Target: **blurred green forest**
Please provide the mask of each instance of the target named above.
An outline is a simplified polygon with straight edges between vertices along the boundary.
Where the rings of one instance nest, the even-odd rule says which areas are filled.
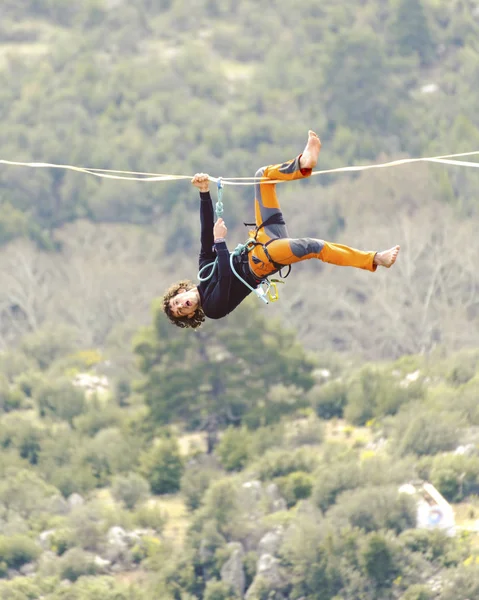
[[[464,600],[479,597],[479,415],[477,401],[479,378],[478,170],[418,164],[389,170],[325,177],[279,187],[279,193],[291,235],[320,237],[366,249],[403,246],[395,268],[372,274],[311,263],[295,267],[276,304],[263,308],[252,298],[226,319],[191,332],[171,328],[157,299],[172,280],[195,275],[198,245],[197,192],[186,182],[152,184],[102,180],[68,171],[0,166],[0,598],[9,600]],[[317,131],[323,142],[319,168],[479,150],[479,118],[475,91],[479,84],[479,10],[474,0],[314,0],[301,7],[277,0],[133,0],[3,0],[0,27],[0,159],[191,175],[200,170],[216,176],[253,176],[258,166],[291,158],[302,150],[309,127]],[[414,499],[398,490],[404,483],[430,481],[455,508],[457,535],[417,528]],[[246,236],[242,223],[253,216],[251,188],[226,189],[224,197],[231,249]]]
[[[167,337],[165,319],[155,307],[152,324],[136,334],[132,350],[138,370],[130,375],[113,369],[109,355],[67,347],[60,334],[43,340],[28,335],[20,347],[0,355],[0,595],[3,600],[151,600],[263,600],[268,599],[465,600],[479,593],[479,542],[477,537],[479,481],[479,351],[465,351],[452,355],[442,351],[382,363],[357,361],[340,354],[306,352],[293,332],[263,317],[255,303],[235,310],[235,323],[223,322],[218,336],[200,331],[199,338],[182,329]],[[454,507],[456,529],[416,528],[416,499],[400,489],[405,483],[431,482]],[[243,337],[236,334],[240,322],[252,320]]]
[[[262,164],[297,153],[310,126],[318,130],[326,146],[320,165],[325,168],[377,159],[381,155],[428,155],[432,152],[457,152],[478,149],[479,124],[473,90],[478,82],[477,60],[479,25],[474,2],[420,2],[416,0],[354,2],[311,2],[296,12],[285,2],[152,2],[144,1],[107,3],[100,0],[78,3],[44,0],[18,2],[4,2],[1,30],[2,47],[1,143],[3,157],[108,168],[192,174],[197,170],[233,176],[250,176]],[[179,218],[186,207],[195,207],[194,194],[182,185],[145,185],[92,181],[85,176],[61,171],[31,171],[2,168],[2,217],[1,238],[3,242],[25,230],[39,237],[75,219],[150,224],[152,219]],[[461,175],[466,180],[454,190],[454,198],[475,205],[467,174]],[[181,247],[190,248],[194,240],[182,231]],[[454,187],[454,172],[442,185]]]
[[[479,119],[474,91],[479,80],[479,21],[475,2],[426,0],[312,2],[294,12],[287,3],[254,1],[136,2],[33,0],[20,3],[9,0],[3,3],[0,30],[0,74],[1,156],[7,160],[50,162],[100,168],[193,175],[197,170],[223,176],[252,176],[260,165],[286,160],[302,150],[308,128],[316,129],[323,141],[320,169],[406,156],[425,156],[479,149]],[[477,219],[477,169],[416,165],[356,176],[338,175],[282,186],[280,192],[291,235],[310,235],[368,249],[402,243],[405,268],[396,280],[398,289],[386,290],[385,275],[366,279],[359,274],[305,264],[294,270],[295,285],[271,311],[293,321],[304,343],[315,349],[350,350],[377,357],[428,351],[439,344],[457,348],[477,342],[476,272],[456,249],[468,245],[473,256],[477,237],[463,228]],[[4,249],[1,260],[0,339],[4,347],[31,331],[59,320],[73,326],[84,344],[105,343],[119,325],[130,329],[147,322],[150,298],[159,295],[178,274],[194,278],[199,227],[196,219],[197,195],[187,182],[151,184],[102,180],[69,171],[2,166],[0,170],[0,241]],[[228,188],[225,200],[231,243],[244,240],[243,221],[252,218],[252,188]],[[397,322],[390,326],[392,316],[371,320],[374,307],[395,297]],[[311,317],[313,310],[324,316],[324,329]],[[341,288],[339,307],[327,297],[330,289],[336,299]],[[449,267],[461,262],[453,282]],[[438,253],[445,264],[437,266]]]

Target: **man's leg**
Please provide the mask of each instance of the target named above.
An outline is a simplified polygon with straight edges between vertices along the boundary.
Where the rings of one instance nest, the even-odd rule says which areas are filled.
[[[289,265],[315,258],[334,265],[354,267],[371,271],[375,271],[378,265],[375,260],[376,252],[372,251],[360,251],[341,244],[336,244],[313,238],[285,238],[272,240],[268,245],[267,249],[270,259],[276,263],[284,265]],[[253,261],[252,268],[255,275],[259,278],[265,277],[275,271],[274,267],[268,259],[263,248],[259,245],[255,250],[257,261]]]
[[[255,184],[255,222],[258,227],[274,214],[280,213],[281,211],[276,192],[276,185],[269,182],[274,180],[287,181],[305,178],[310,176],[313,169],[317,162],[321,145],[319,138],[314,132],[310,131],[308,135],[308,140],[302,154],[294,159],[284,163],[264,167],[258,170],[255,176],[262,179]],[[281,225],[276,225],[266,228],[265,232],[268,238],[280,238],[289,236],[285,224]]]
[[[264,167],[257,171],[256,176],[260,181],[255,184],[255,223],[258,228],[274,215],[278,215],[275,222],[259,229],[256,235],[256,240],[262,244],[266,244],[274,239],[288,238],[288,232],[281,211],[276,191],[276,184],[270,182],[275,180],[284,181],[290,181],[309,177],[317,162],[321,146],[319,138],[313,131],[309,131],[308,140],[302,154],[294,159],[284,163]],[[256,274],[260,272],[271,272],[271,266],[261,247],[257,246],[249,254],[250,269]]]
[[[284,239],[273,240],[267,247],[269,256],[274,262],[284,265],[289,265],[314,258],[339,266],[347,266],[371,271],[375,271],[379,265],[388,268],[396,262],[400,247],[396,246],[382,252],[362,251],[343,245],[312,238]],[[262,247],[258,246],[255,250],[258,262],[253,262],[252,267],[253,273],[259,278],[263,278],[276,271]]]
[[[274,180],[289,181],[305,178],[309,176],[311,171],[300,170],[299,165],[300,156],[290,161],[280,164],[263,167],[256,172],[255,177],[262,179],[255,184],[255,217],[256,227],[260,226],[275,214],[281,214],[281,210],[276,192],[276,184],[269,182]],[[285,225],[277,224],[266,227],[266,234],[268,238],[281,238],[289,236]]]

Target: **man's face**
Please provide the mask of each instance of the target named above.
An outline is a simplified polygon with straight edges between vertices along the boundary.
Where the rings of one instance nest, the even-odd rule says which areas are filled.
[[[180,289],[176,295],[170,301],[170,309],[173,316],[177,318],[182,317],[192,318],[198,307],[199,302],[196,290],[191,290],[187,291],[184,289]]]

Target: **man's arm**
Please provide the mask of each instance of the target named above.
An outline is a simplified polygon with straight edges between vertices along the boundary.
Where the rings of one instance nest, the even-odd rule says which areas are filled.
[[[214,243],[214,238],[213,229],[214,223],[213,216],[214,216],[212,200],[209,191],[209,178],[207,174],[201,173],[197,173],[193,178],[191,182],[200,192],[200,209],[201,237],[200,235],[201,246],[199,258],[200,267],[207,262],[214,260],[215,254],[213,247]]]
[[[206,314],[215,318],[221,318],[213,315],[220,315],[224,311],[225,307],[229,305],[230,291],[233,275],[230,264],[230,255],[225,240],[227,229],[223,219],[219,218],[215,223],[213,231],[215,248],[218,259],[217,272],[214,285],[208,286],[208,292],[203,305]]]
[[[215,256],[214,249],[214,238],[213,229],[214,225],[212,200],[209,191],[207,192],[200,192],[200,211],[201,233],[200,239],[201,241],[201,246],[199,259],[201,263],[208,260],[214,260]]]

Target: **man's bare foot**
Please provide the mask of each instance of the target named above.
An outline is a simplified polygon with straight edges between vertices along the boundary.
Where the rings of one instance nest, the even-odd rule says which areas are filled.
[[[321,142],[319,138],[316,133],[311,130],[308,133],[308,140],[304,150],[300,159],[300,169],[313,169],[316,165],[318,160],[319,154],[321,147]]]
[[[384,267],[389,268],[395,263],[400,249],[399,245],[393,247],[388,250],[376,253],[374,259],[373,264]]]

